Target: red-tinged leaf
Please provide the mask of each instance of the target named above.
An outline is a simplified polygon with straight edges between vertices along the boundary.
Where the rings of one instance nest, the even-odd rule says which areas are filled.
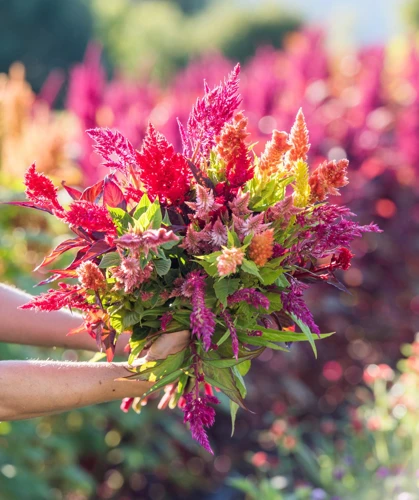
[[[115,338],[116,334],[115,330],[109,330],[111,331],[106,330],[103,333],[102,331],[101,342],[105,350],[107,358],[107,361],[110,362],[113,360],[115,351]]]
[[[117,184],[111,179],[108,176],[105,180],[103,195],[103,203],[105,207],[107,206],[115,208],[116,207],[121,208],[125,210],[126,208],[126,202],[123,193]]]
[[[44,211],[48,213],[52,213],[53,212],[45,208],[42,208],[38,206],[32,202],[26,201],[10,201],[8,202],[0,202],[0,204],[4,204],[11,205],[20,206],[28,208],[33,208],[39,210]]]
[[[104,185],[104,181],[102,179],[92,186],[85,189],[82,194],[80,199],[82,200],[89,201],[93,203],[97,203],[99,200],[103,192]]]
[[[81,333],[86,332],[86,328],[83,321],[83,323],[78,327],[72,328],[67,334],[67,336],[70,336]]]
[[[61,277],[57,274],[55,274],[33,286],[35,287],[42,286],[48,284],[49,284],[60,278]]]
[[[110,251],[113,247],[109,246],[104,239],[96,242],[89,248],[80,250],[73,261],[65,270],[72,270],[77,268],[81,262],[94,259],[94,258]]]
[[[36,284],[35,286],[40,286],[51,283],[58,279],[67,278],[77,278],[77,274],[76,271],[72,270],[56,270],[55,269],[48,271],[53,273],[55,273],[48,278]]]
[[[42,262],[33,270],[37,272],[40,268],[44,267],[52,262],[62,254],[68,250],[73,248],[87,246],[86,241],[80,238],[73,239],[69,239],[62,242],[48,255],[44,258]]]
[[[78,200],[80,199],[82,195],[82,191],[76,189],[66,185],[65,181],[61,181],[63,182],[61,183],[64,188],[73,200]]]

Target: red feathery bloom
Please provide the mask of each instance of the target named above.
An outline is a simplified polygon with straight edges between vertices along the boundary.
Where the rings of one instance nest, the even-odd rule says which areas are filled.
[[[189,423],[192,436],[195,440],[209,452],[213,454],[205,429],[212,426],[215,420],[215,410],[208,404],[219,404],[219,400],[215,396],[207,395],[198,398],[193,392],[191,392],[185,395],[185,401],[186,403],[182,409],[184,412],[184,423]]]
[[[186,159],[183,155],[174,152],[174,148],[166,139],[163,135],[157,132],[150,123],[147,132],[143,142],[141,152],[137,152],[137,162],[141,181],[143,182],[149,196],[154,197],[158,196],[161,202],[176,205],[183,203],[190,188],[191,173]]]
[[[189,117],[186,132],[181,126],[181,134],[183,142],[185,156],[192,158],[199,165],[203,160],[206,161],[210,150],[215,144],[215,138],[221,131],[225,123],[231,119],[241,100],[238,93],[240,66],[236,65],[234,69],[223,83],[211,90],[205,84],[205,96],[201,99],[198,98]]]
[[[304,115],[301,108],[300,108],[297,114],[295,122],[291,130],[289,138],[289,142],[291,143],[291,147],[287,154],[287,165],[289,169],[292,168],[292,164],[301,158],[305,162],[307,159],[307,154],[309,150],[310,146],[309,141],[309,137]]]
[[[268,177],[277,171],[278,166],[283,159],[284,154],[291,148],[291,144],[288,141],[288,133],[281,131],[273,130],[272,139],[266,144],[265,149],[260,159],[259,166],[259,171]]]
[[[80,282],[83,288],[92,290],[96,291],[106,286],[106,281],[102,272],[99,268],[94,262],[90,261],[83,261],[77,269],[77,275]]]
[[[85,231],[89,233],[96,232],[106,233],[108,237],[116,236],[117,231],[108,211],[104,206],[100,206],[88,201],[78,200],[72,203],[68,212],[65,213],[63,219],[71,226],[80,227]]]
[[[124,195],[127,202],[131,200],[135,203],[138,203],[141,199],[144,193],[140,190],[136,188],[133,186],[127,186],[125,189]]]
[[[33,163],[26,172],[24,178],[24,183],[26,187],[26,191],[25,192],[28,199],[30,201],[37,207],[54,213],[59,217],[61,217],[64,211],[57,198],[57,189],[53,184],[51,180],[43,174],[36,171],[35,163]]]
[[[354,256],[354,254],[350,252],[350,250],[344,247],[343,247],[339,249],[339,253],[338,256],[333,264],[333,267],[338,268],[339,268],[345,271],[349,269],[351,265],[351,261]]]
[[[267,262],[273,255],[274,235],[273,229],[269,229],[261,233],[253,236],[252,240],[250,244],[248,253],[250,258],[254,261],[256,265],[260,266],[264,266]]]
[[[130,142],[122,134],[117,131],[113,131],[108,128],[97,128],[87,130],[87,134],[95,141],[94,149],[104,160],[103,165],[106,167],[115,169],[120,171],[126,173],[129,166],[136,164],[136,151]]]
[[[59,290],[50,289],[47,293],[43,293],[36,297],[26,304],[19,307],[22,309],[34,309],[38,311],[44,311],[48,312],[58,310],[65,307],[75,308],[83,310],[91,309],[94,306],[87,304],[83,289],[77,285],[71,285],[63,283],[59,283]]]
[[[161,327],[161,329],[163,332],[167,330],[168,325],[169,325],[173,318],[173,314],[170,312],[168,311],[162,315],[160,319]]]
[[[338,189],[347,185],[349,181],[346,176],[347,172],[347,168],[349,163],[347,159],[342,159],[340,160],[326,161],[317,167],[311,175],[309,179],[310,188],[311,192],[310,201],[312,203],[325,200],[328,195],[340,195]]]

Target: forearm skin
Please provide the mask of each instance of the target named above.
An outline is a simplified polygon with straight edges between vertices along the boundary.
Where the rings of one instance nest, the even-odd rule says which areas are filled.
[[[1,389],[0,408],[0,421],[20,420],[62,412],[77,408],[115,400],[119,400],[125,397],[140,397],[153,385],[149,382],[137,381],[121,381],[115,380],[129,375],[126,363],[85,363],[42,361],[1,361],[0,366],[0,385]]]

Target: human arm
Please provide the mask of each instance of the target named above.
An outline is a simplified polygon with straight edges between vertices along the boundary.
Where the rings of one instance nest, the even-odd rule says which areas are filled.
[[[84,319],[80,315],[66,310],[47,312],[36,312],[32,310],[23,310],[18,307],[30,301],[32,296],[22,291],[4,284],[0,284],[0,342],[46,347],[58,347],[79,350],[97,351],[98,347],[94,339],[84,332],[73,335],[66,335],[71,329],[79,327]],[[116,355],[123,355],[123,350],[129,339],[129,334],[123,334],[119,337],[116,347]]]
[[[47,361],[0,361],[0,420],[18,420],[48,415],[86,406],[131,397],[140,397],[151,387],[153,383],[136,380],[116,380],[129,375],[128,365],[124,363],[82,363]],[[190,335],[187,330],[160,336],[143,359],[144,361],[164,358],[183,349],[190,340]]]

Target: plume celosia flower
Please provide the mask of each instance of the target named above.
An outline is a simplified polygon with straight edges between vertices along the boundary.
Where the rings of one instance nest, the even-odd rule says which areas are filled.
[[[215,138],[221,131],[223,127],[232,117],[240,102],[240,97],[237,95],[238,89],[240,66],[237,65],[224,83],[211,90],[206,86],[204,97],[196,102],[189,117],[186,132],[182,126],[181,131],[185,155],[200,164],[202,160],[207,161],[210,149],[215,145]]]
[[[136,165],[136,151],[132,145],[122,134],[117,131],[113,131],[107,128],[97,128],[93,129],[87,130],[88,135],[95,141],[94,149],[104,160],[103,165],[106,167],[115,169],[125,173],[127,172],[129,165]]]
[[[195,336],[203,341],[204,349],[208,351],[211,346],[211,339],[215,329],[215,313],[205,305],[205,277],[198,271],[194,271],[189,273],[182,287],[182,292],[184,296],[191,299],[192,307],[192,311],[190,318],[192,332]]]
[[[225,310],[221,312],[221,315],[230,333],[231,337],[232,346],[233,354],[236,359],[238,359],[239,349],[239,345],[236,327],[235,327],[233,319],[230,313],[226,310]]]
[[[218,218],[212,226],[210,233],[211,244],[212,244],[214,250],[219,250],[223,246],[227,244],[227,229],[220,219]]]
[[[232,201],[228,202],[228,206],[234,215],[239,218],[249,215],[252,213],[248,206],[250,198],[250,191],[243,193],[240,189],[237,194]]]
[[[270,303],[268,299],[260,292],[253,288],[244,288],[237,291],[228,297],[227,301],[229,305],[235,304],[241,302],[245,302],[257,308],[261,307],[265,309],[269,309]]]
[[[106,286],[106,281],[103,274],[99,268],[94,262],[90,261],[83,261],[77,269],[77,275],[80,283],[83,288],[92,290],[97,291],[102,288]]]
[[[344,159],[336,161],[326,161],[317,167],[315,171],[310,175],[309,182],[311,190],[311,196],[310,201],[313,203],[322,201],[326,199],[328,195],[339,195],[338,187],[339,188],[343,187],[349,183],[346,173],[347,175],[348,160]]]
[[[142,252],[146,257],[150,251],[156,251],[159,246],[172,241],[178,241],[179,237],[174,234],[173,231],[162,228],[156,229],[149,229],[143,232],[136,232],[132,231],[123,235],[114,242],[120,247],[130,249],[132,256],[137,256]]]
[[[162,134],[158,133],[150,123],[146,135],[144,139],[141,151],[137,154],[137,163],[139,171],[139,175],[150,197],[159,197],[160,201],[175,205],[183,203],[190,188],[190,183],[191,173],[186,159],[180,153],[175,153],[173,147]]]
[[[58,290],[50,289],[47,293],[43,293],[36,297],[26,304],[19,307],[22,309],[34,309],[38,311],[46,311],[46,312],[58,310],[67,307],[86,310],[95,306],[88,305],[82,288],[77,285],[71,285],[64,283],[60,283]]]
[[[235,230],[242,239],[252,233],[256,235],[261,233],[265,231],[270,227],[270,223],[264,223],[265,215],[266,213],[262,212],[258,214],[249,216],[245,219],[238,217],[233,214],[232,218],[233,220]]]
[[[237,271],[237,266],[241,265],[244,257],[244,253],[242,249],[233,247],[231,248],[223,248],[222,254],[217,257],[217,267],[218,273],[221,277],[226,276]]]
[[[304,115],[301,108],[300,108],[297,114],[295,122],[290,133],[289,140],[291,147],[287,153],[286,162],[288,169],[293,169],[293,163],[299,160],[306,161],[308,152],[310,147],[309,141],[309,137]]]
[[[116,236],[116,228],[112,220],[106,207],[97,205],[89,201],[77,200],[72,203],[68,211],[64,214],[63,218],[70,226],[79,227],[90,233],[95,232],[105,233],[109,237]]]
[[[291,288],[288,292],[282,292],[281,296],[284,312],[292,313],[309,327],[312,332],[316,334],[320,334],[320,331],[317,325],[315,324],[313,316],[302,297],[304,289],[308,286],[296,281],[292,281]]]
[[[205,429],[212,426],[215,420],[215,410],[208,404],[219,404],[219,400],[214,396],[209,395],[199,396],[191,392],[185,395],[186,404],[183,408],[184,414],[184,423],[189,423],[191,431],[192,437],[208,451],[213,454]]]
[[[141,267],[138,258],[128,257],[122,260],[122,261],[119,267],[113,270],[113,276],[117,279],[116,288],[123,288],[125,293],[131,293],[143,283],[149,279],[153,270],[151,263],[147,264],[143,270]]]
[[[36,171],[35,162],[29,168],[25,174],[24,184],[27,187],[25,192],[28,199],[30,201],[38,208],[53,212],[58,216],[61,217],[64,211],[57,198],[57,188],[53,185],[52,181],[43,174]]]
[[[163,332],[167,330],[168,325],[169,325],[173,318],[173,314],[170,312],[165,312],[160,319],[161,329]]]
[[[291,145],[288,141],[288,134],[285,132],[274,130],[272,134],[272,139],[266,144],[265,149],[260,159],[258,166],[259,171],[263,176],[267,178],[278,171],[279,166],[283,160],[284,154],[290,149]]]
[[[273,229],[269,229],[261,233],[253,236],[252,240],[250,244],[248,252],[249,256],[255,263],[257,265],[261,267],[265,265],[270,258],[272,257],[273,253],[274,237],[274,233]]]

